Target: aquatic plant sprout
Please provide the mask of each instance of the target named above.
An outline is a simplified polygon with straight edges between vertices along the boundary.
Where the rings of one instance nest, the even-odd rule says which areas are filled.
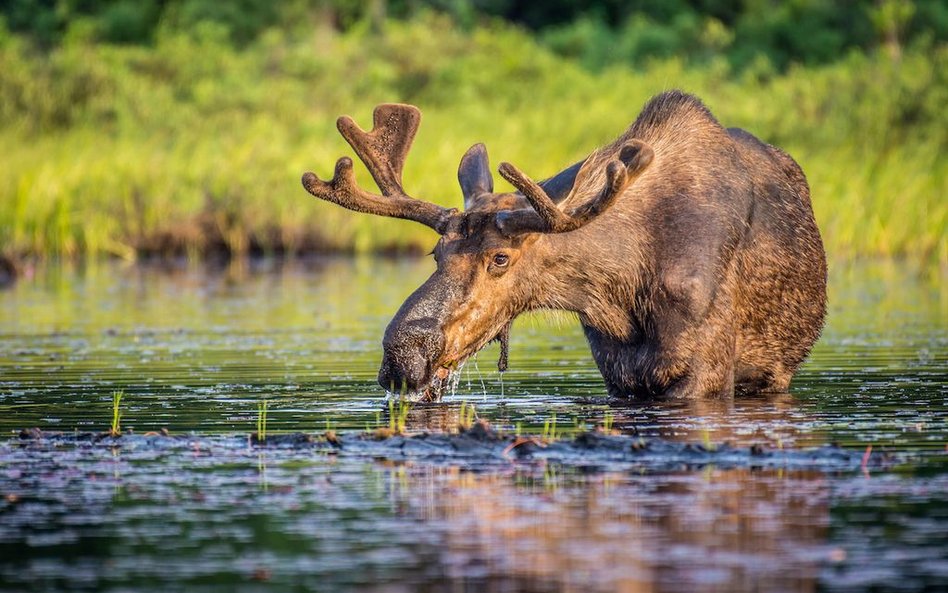
[[[476,410],[474,404],[469,404],[465,401],[463,401],[460,408],[458,424],[461,429],[466,430],[472,427],[476,418]]]
[[[407,419],[413,403],[403,397],[399,399],[396,407],[395,399],[388,399],[389,419],[389,431],[393,434],[404,434],[407,429]]]
[[[267,422],[267,412],[268,404],[267,400],[261,400],[258,404],[257,427],[256,435],[259,442],[262,442],[266,440]]]
[[[120,424],[121,418],[121,410],[120,406],[124,393],[122,390],[112,392],[112,419],[110,433],[113,436],[118,436],[121,432],[121,428]]]
[[[557,421],[557,417],[555,413],[552,413],[544,422],[543,430],[541,434],[541,438],[546,441],[554,441],[557,437],[557,431],[556,427]]]
[[[607,411],[604,416],[602,425],[605,433],[611,433],[613,429],[614,419],[614,415],[611,411]]]

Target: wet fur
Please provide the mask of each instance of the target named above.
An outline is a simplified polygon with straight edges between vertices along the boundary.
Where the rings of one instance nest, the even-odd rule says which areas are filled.
[[[575,233],[543,237],[551,253],[563,253],[551,266],[552,274],[567,268],[579,271],[580,278],[557,278],[551,293],[586,292],[580,319],[609,392],[614,396],[669,395],[727,395],[734,391],[784,391],[821,331],[825,314],[826,265],[822,244],[810,204],[809,189],[802,171],[789,155],[738,129],[725,130],[697,98],[678,92],[668,92],[650,101],[628,131],[613,143],[590,156],[579,175],[570,202],[588,199],[604,181],[603,166],[631,137],[646,141],[656,153],[654,162],[610,211]]]
[[[587,202],[603,189],[606,166],[632,138],[643,142],[655,152],[653,160],[608,210],[577,230],[560,233],[529,233],[511,236],[502,232],[504,213],[530,208],[518,193],[494,194],[484,147],[476,144],[463,159],[459,173],[467,210],[449,219],[437,248],[438,271],[406,301],[387,329],[380,381],[406,375],[422,386],[436,368],[470,356],[496,336],[510,320],[527,310],[550,309],[577,312],[609,393],[616,397],[669,396],[727,396],[736,391],[784,391],[820,333],[825,315],[826,262],[804,174],[792,157],[739,129],[724,129],[697,98],[675,90],[653,98],[623,136],[546,183],[548,193],[566,213]],[[500,249],[512,257],[508,272],[491,273],[490,257]]]

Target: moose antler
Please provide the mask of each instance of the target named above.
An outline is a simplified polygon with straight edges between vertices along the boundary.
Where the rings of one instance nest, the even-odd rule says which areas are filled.
[[[652,161],[654,154],[651,148],[641,140],[632,140],[620,149],[619,158],[606,164],[606,184],[597,196],[567,213],[559,209],[543,188],[510,163],[504,162],[499,166],[499,173],[523,194],[533,207],[533,210],[521,210],[505,211],[498,214],[497,223],[503,233],[512,234],[529,232],[560,233],[575,230],[585,225],[612,206],[628,185],[640,175]]]
[[[326,183],[311,172],[304,173],[302,183],[306,190],[316,197],[355,211],[416,221],[429,226],[440,234],[444,233],[450,218],[457,211],[409,197],[403,190],[401,177],[404,164],[422,115],[415,106],[401,104],[381,104],[373,111],[373,129],[366,133],[348,115],[337,119],[337,128],[366,166],[381,191],[381,196],[359,188],[354,178],[352,158],[342,157],[337,161],[332,179]]]

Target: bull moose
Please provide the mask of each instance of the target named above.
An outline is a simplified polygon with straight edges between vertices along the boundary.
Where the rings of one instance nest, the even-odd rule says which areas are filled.
[[[371,172],[381,196],[356,186],[351,158],[340,158],[328,183],[307,172],[301,182],[312,195],[355,211],[411,220],[427,225],[441,236],[433,251],[438,269],[405,301],[385,331],[379,383],[389,391],[405,390],[416,399],[438,399],[452,371],[491,341],[501,341],[501,371],[506,367],[507,338],[512,320],[527,310],[554,309],[576,312],[611,397],[677,396],[682,397],[729,396],[736,392],[783,391],[819,336],[825,316],[826,261],[803,170],[787,153],[738,128],[724,129],[698,98],[679,91],[669,91],[654,97],[620,138],[545,181],[535,182],[511,163],[501,163],[498,173],[519,191],[495,193],[484,144],[475,144],[461,159],[458,175],[464,201],[464,212],[409,197],[402,188],[401,171],[420,121],[420,110],[410,105],[384,104],[375,108],[373,129],[366,133],[348,117],[338,118],[337,128]]]

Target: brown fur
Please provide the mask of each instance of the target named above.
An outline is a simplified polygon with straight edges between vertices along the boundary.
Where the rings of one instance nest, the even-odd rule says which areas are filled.
[[[790,156],[738,129],[725,130],[697,98],[673,90],[651,100],[628,130],[614,142],[592,153],[583,163],[540,185],[549,195],[520,179],[527,194],[493,194],[485,149],[478,144],[466,155],[459,173],[467,210],[448,217],[435,253],[438,269],[404,304],[386,330],[380,384],[404,383],[412,390],[425,389],[438,369],[459,363],[499,335],[512,318],[529,309],[557,309],[577,312],[611,396],[725,396],[738,391],[784,390],[820,333],[825,315],[826,265],[804,174]],[[628,185],[590,216],[590,205],[605,195],[606,170],[620,161],[628,166]],[[624,158],[631,144],[651,152],[635,166]],[[555,201],[565,217],[531,208],[530,203],[549,209],[547,199]],[[584,220],[571,220],[569,213],[586,212]]]

